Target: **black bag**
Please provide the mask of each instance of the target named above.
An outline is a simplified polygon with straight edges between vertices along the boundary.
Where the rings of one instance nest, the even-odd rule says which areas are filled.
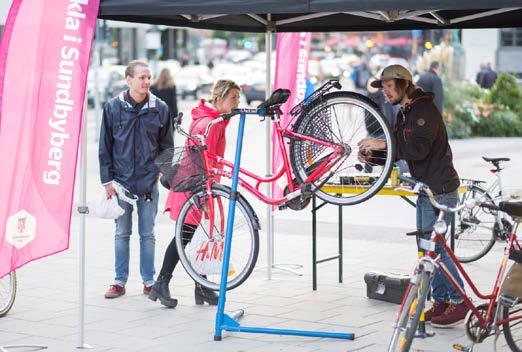
[[[406,291],[412,276],[407,275],[393,274],[378,272],[369,272],[364,275],[364,280],[367,286],[367,298],[381,300],[392,303],[400,304]]]

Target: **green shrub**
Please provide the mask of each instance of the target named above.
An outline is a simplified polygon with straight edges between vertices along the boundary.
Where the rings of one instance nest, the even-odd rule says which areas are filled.
[[[498,77],[487,96],[485,101],[505,107],[512,111],[516,112],[519,118],[522,116],[522,92],[518,85],[514,76],[506,73],[500,73]]]
[[[478,136],[513,137],[517,137],[522,136],[522,122],[516,113],[510,110],[496,110],[487,118],[480,119],[479,122],[473,125],[473,134]]]
[[[452,118],[452,122],[446,123],[446,126],[449,138],[462,139],[472,137],[473,133],[472,127],[474,123],[474,120],[472,112],[467,110],[463,110],[455,113]]]

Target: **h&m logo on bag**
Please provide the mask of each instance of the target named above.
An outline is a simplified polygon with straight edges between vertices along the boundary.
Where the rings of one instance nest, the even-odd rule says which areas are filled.
[[[219,241],[219,243],[212,241],[205,241],[197,251],[196,261],[204,261],[215,260],[222,261],[224,252],[224,241]]]

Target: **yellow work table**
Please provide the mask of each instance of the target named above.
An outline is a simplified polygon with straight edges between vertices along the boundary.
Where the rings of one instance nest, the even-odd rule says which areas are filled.
[[[343,206],[338,206],[338,240],[339,242],[337,255],[332,256],[321,259],[317,259],[317,211],[328,203],[324,202],[318,206],[316,203],[316,197],[315,194],[312,198],[312,252],[313,261],[312,266],[313,286],[313,290],[317,290],[317,264],[337,259],[339,264],[338,268],[339,276],[339,283],[342,283],[343,277],[343,243],[342,239],[343,233]],[[399,196],[411,205],[415,207],[416,203],[407,197],[418,196],[410,190],[404,189],[403,185],[399,189],[386,184],[382,189],[377,192],[376,195],[389,196]],[[323,191],[334,194],[356,194],[360,193],[364,186],[329,184],[322,186]],[[451,229],[450,244],[451,249],[454,250],[454,237],[455,217],[453,217]],[[459,194],[466,192],[469,188],[465,185],[461,185],[458,189]]]

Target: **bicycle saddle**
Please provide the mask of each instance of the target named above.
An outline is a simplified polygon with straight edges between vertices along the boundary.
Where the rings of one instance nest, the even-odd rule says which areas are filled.
[[[258,109],[263,108],[267,109],[268,110],[273,107],[283,104],[287,101],[291,94],[290,90],[286,89],[278,88],[280,89],[275,90],[267,100],[262,103],[257,107]]]
[[[461,181],[475,183],[473,184],[486,183],[486,181],[472,179],[466,178],[461,178]]]
[[[503,157],[497,158],[490,158],[483,156],[482,159],[488,162],[497,163],[501,161],[510,161],[510,158]]]
[[[500,202],[499,207],[500,210],[506,213],[515,218],[522,218],[522,201],[513,202],[509,202],[505,201],[507,202]]]

